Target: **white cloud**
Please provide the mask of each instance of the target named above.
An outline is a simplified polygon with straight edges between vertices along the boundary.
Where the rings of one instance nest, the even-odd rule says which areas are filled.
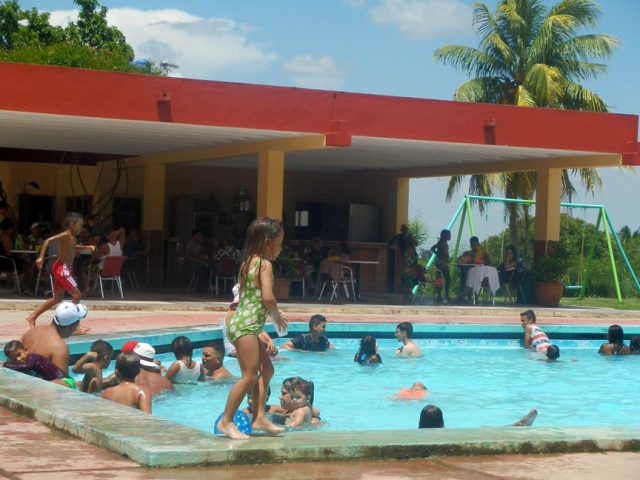
[[[248,34],[252,31],[251,27],[227,18],[204,18],[192,15],[177,9],[143,10],[132,8],[111,8],[107,15],[109,24],[116,26],[124,33],[137,58],[147,58],[156,62],[167,62],[179,65],[179,70],[172,75],[204,79],[229,78],[230,74],[261,71],[267,68],[277,60],[277,54],[269,52],[267,46],[249,41]],[[51,23],[58,25],[65,25],[77,18],[77,11],[53,11],[51,15]]]
[[[416,39],[435,39],[460,34],[470,34],[472,30],[472,11],[470,6],[459,0],[382,0],[377,4],[366,11],[375,23],[396,28],[404,35]]]
[[[310,54],[302,54],[296,56],[284,63],[283,67],[284,71],[292,75],[293,85],[306,88],[327,89],[334,90],[338,89],[343,85],[346,74],[346,69],[337,65],[333,58],[329,55],[324,55],[316,57]]]

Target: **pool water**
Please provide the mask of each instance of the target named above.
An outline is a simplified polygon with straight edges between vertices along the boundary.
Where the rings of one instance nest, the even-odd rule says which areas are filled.
[[[524,350],[516,340],[491,340],[455,339],[417,340],[425,355],[419,359],[398,358],[394,354],[399,343],[391,339],[379,340],[379,351],[384,363],[376,367],[363,367],[352,361],[359,344],[358,339],[340,339],[333,341],[337,348],[324,354],[281,350],[282,360],[276,360],[270,403],[279,403],[279,391],[283,379],[296,375],[315,382],[315,406],[320,409],[322,421],[320,429],[330,431],[396,429],[412,429],[417,427],[420,411],[428,403],[434,404],[443,409],[446,427],[502,426],[513,423],[534,407],[540,411],[535,426],[640,426],[640,410],[636,401],[640,396],[640,356],[606,357],[596,354],[601,341],[556,341],[561,350],[560,362],[546,363],[542,354]],[[195,428],[211,432],[214,421],[223,410],[231,383],[208,381],[194,385],[177,385],[176,391],[158,396],[153,403],[153,414]],[[393,395],[401,388],[408,388],[418,380],[428,386],[429,394],[421,400],[396,400]],[[227,358],[224,365],[236,375],[241,375],[236,359]],[[157,356],[167,368],[175,358],[172,353]],[[201,349],[193,353],[195,359],[201,359]]]

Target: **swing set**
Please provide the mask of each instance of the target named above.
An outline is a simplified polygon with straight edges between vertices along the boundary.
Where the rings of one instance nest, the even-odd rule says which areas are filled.
[[[600,227],[602,223],[606,237],[612,273],[615,285],[618,302],[622,303],[621,291],[611,238],[613,237],[627,270],[634,282],[636,289],[640,294],[640,284],[627,257],[619,238],[614,229],[605,206],[593,204],[578,204],[562,202],[560,206],[570,208],[580,208],[585,212],[589,209],[594,209],[598,211],[598,215],[588,257],[586,259],[586,264],[582,263],[580,285],[569,285],[564,288],[568,290],[580,290],[579,298],[584,299],[586,292],[591,266],[597,242]],[[471,211],[471,200],[477,200],[486,202],[505,203],[511,203],[527,205],[535,205],[535,200],[529,200],[471,195],[465,195],[462,200],[452,219],[446,229],[451,230],[459,217],[460,221],[452,258],[457,258],[465,222],[468,221],[471,235],[475,235],[475,228]],[[427,264],[427,269],[435,262],[436,255],[432,254]],[[586,222],[583,221],[583,230],[582,247],[584,252],[584,239]],[[581,255],[581,263],[585,256]]]

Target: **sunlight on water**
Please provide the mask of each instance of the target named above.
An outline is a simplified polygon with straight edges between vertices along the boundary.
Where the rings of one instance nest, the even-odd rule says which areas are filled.
[[[540,411],[535,426],[640,425],[640,410],[636,404],[640,394],[640,384],[637,380],[640,369],[640,356],[626,357],[602,357],[596,353],[600,342],[584,341],[558,341],[561,351],[561,361],[552,364],[542,361],[543,355],[522,350],[518,341],[452,339],[418,340],[426,355],[417,359],[396,358],[394,354],[397,343],[393,340],[379,340],[380,352],[384,363],[377,368],[362,367],[352,361],[359,342],[354,339],[335,340],[336,349],[326,353],[313,353],[282,351],[282,360],[275,361],[275,375],[271,385],[273,393],[269,403],[277,403],[282,379],[296,375],[315,382],[315,406],[321,410],[322,430],[410,429],[417,427],[420,410],[429,402],[443,409],[446,427],[503,426],[514,422],[534,407]],[[195,428],[211,431],[214,420],[222,412],[231,383],[206,382],[195,385],[178,385],[175,392],[159,396],[153,403],[153,414]],[[410,386],[416,381],[423,381],[431,392],[421,401],[396,400],[392,396],[401,388]],[[236,359],[227,358],[224,365],[235,374],[240,374]],[[167,368],[174,359],[172,353],[157,356]],[[200,360],[201,350],[197,350],[194,357]]]

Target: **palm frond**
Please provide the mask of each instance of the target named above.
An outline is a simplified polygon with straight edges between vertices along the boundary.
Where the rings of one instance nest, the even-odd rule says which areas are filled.
[[[534,107],[538,106],[535,97],[522,85],[518,86],[517,96],[515,100],[515,105],[523,107]]]
[[[473,4],[472,23],[475,32],[482,38],[491,33],[499,30],[497,23],[486,4],[480,2],[476,2]]]
[[[469,80],[460,85],[455,91],[453,97],[455,101],[473,102],[480,103],[502,103],[500,100],[508,95],[500,78],[492,77],[482,77]]]
[[[549,15],[557,15],[570,16],[575,18],[579,27],[591,27],[597,25],[601,12],[597,3],[593,0],[563,0],[551,8]]]
[[[562,170],[561,179],[561,194],[562,198],[567,199],[571,202],[573,195],[576,195],[576,190],[571,181],[570,175],[568,170]]]
[[[433,54],[435,60],[462,70],[469,74],[473,74],[477,76],[485,76],[500,73],[503,67],[497,59],[491,57],[481,50],[470,47],[458,45],[446,45],[436,50]]]
[[[568,59],[560,59],[554,63],[555,67],[559,70],[566,79],[571,81],[597,78],[596,77],[600,74],[607,72],[607,66],[604,64],[585,62]]]
[[[461,185],[462,181],[465,177],[464,175],[454,175],[449,178],[449,182],[446,193],[446,200],[449,201],[453,198],[454,194],[458,191]]]
[[[557,105],[563,93],[563,87],[564,79],[562,74],[557,68],[542,64],[535,64],[530,67],[524,80],[523,85],[535,100],[536,106],[553,106]]]
[[[589,193],[593,196],[602,186],[602,179],[598,170],[594,168],[585,168],[581,169],[572,169],[572,173],[576,175],[580,178],[582,184],[585,188],[587,193]]]
[[[618,38],[610,35],[600,34],[585,34],[568,39],[557,46],[558,55],[564,57],[570,56],[572,58],[588,61],[592,59],[602,59],[609,58],[613,55],[614,51],[621,43]]]
[[[564,85],[564,94],[561,102],[562,104],[562,108],[577,110],[607,112],[608,110],[607,105],[601,97],[583,86],[567,80]]]
[[[498,32],[493,32],[483,38],[480,44],[480,49],[488,54],[492,58],[500,59],[504,70],[511,71],[515,70],[514,67],[517,61],[518,55],[505,41]]]

